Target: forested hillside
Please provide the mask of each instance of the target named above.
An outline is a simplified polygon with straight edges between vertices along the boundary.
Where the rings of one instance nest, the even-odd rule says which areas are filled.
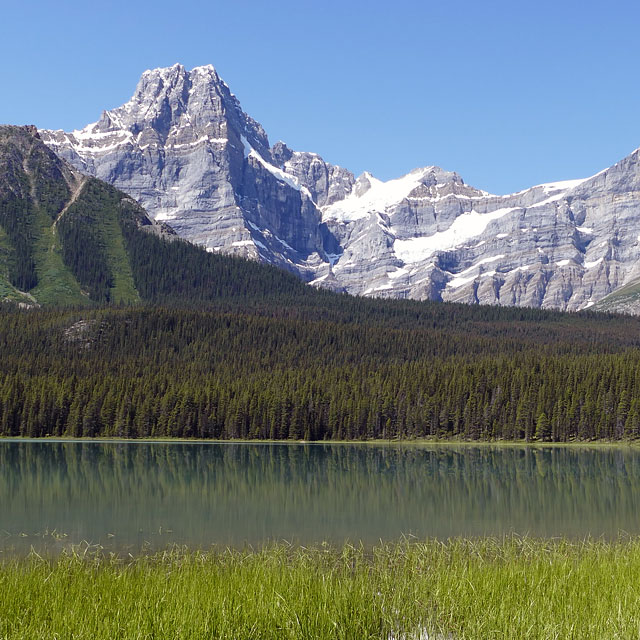
[[[407,302],[385,302],[322,294],[283,304],[284,297],[276,295],[273,304],[257,293],[244,302],[224,294],[210,309],[151,307],[65,311],[8,311],[0,314],[0,434],[6,436],[77,436],[326,439],[445,437],[554,441],[635,438],[640,434],[640,322],[632,318],[592,314],[581,316],[535,311]],[[229,268],[252,271],[256,265],[231,260]]]
[[[2,126],[0,130],[0,298],[30,306],[90,306],[102,303],[134,303],[140,300],[136,287],[123,235],[123,227],[134,228],[140,234],[145,228],[161,233],[161,227],[152,223],[139,205],[113,187],[75,171],[51,152],[40,140],[34,128]]]

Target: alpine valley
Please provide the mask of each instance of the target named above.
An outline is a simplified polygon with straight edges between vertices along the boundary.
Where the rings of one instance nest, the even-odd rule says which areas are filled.
[[[311,284],[358,295],[581,310],[589,307],[636,312],[640,307],[640,183],[639,150],[591,178],[538,185],[510,195],[494,195],[467,185],[458,174],[432,166],[419,168],[397,179],[383,182],[366,173],[356,178],[349,170],[330,164],[314,153],[294,151],[281,141],[271,146],[263,127],[244,112],[239,102],[211,65],[188,70],[178,65],[144,72],[129,103],[104,113],[98,122],[72,132],[39,131],[43,141],[77,170],[110,183],[139,202],[156,222],[167,222],[178,235],[213,252],[240,255],[285,268]]]

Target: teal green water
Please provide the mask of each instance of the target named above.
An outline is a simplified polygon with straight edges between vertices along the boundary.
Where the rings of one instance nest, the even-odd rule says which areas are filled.
[[[3,553],[31,549],[57,550],[83,541],[119,551],[164,547],[174,543],[206,548],[213,544],[241,547],[283,539],[297,544],[359,542],[370,544],[406,536],[446,538],[456,536],[499,535],[513,532],[537,536],[614,537],[621,533],[640,534],[640,452],[630,449],[440,446],[398,446],[286,444],[61,442],[47,441],[0,441],[0,549]]]

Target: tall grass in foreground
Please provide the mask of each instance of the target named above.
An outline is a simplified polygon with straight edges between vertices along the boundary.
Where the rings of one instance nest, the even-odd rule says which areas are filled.
[[[179,639],[222,638],[238,640],[258,639],[341,638],[353,640],[424,637],[490,639],[636,639],[640,637],[640,541],[578,543],[509,538],[495,539],[413,542],[383,545],[371,550],[348,547],[337,549],[321,546],[309,550],[279,545],[260,551],[215,551],[204,553],[177,549],[153,555],[125,559],[103,554],[67,553],[53,559],[30,558],[9,560],[0,565],[0,639]]]

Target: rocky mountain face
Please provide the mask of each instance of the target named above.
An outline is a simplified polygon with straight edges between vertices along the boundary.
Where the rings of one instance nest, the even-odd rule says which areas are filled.
[[[330,164],[314,153],[292,151],[281,141],[271,147],[263,128],[242,111],[239,102],[210,65],[188,71],[179,65],[145,72],[130,102],[103,114],[99,121],[75,132],[44,131],[40,134],[48,146],[79,170],[111,183],[137,199],[155,219],[168,222],[179,235],[212,251],[239,254],[287,268],[313,284],[355,294],[578,310],[587,308],[640,281],[640,187],[639,151],[589,179],[539,185],[515,194],[496,196],[469,186],[457,174],[434,167],[421,168],[393,181],[381,182],[366,172],[357,179],[347,170]],[[625,298],[626,310],[635,310],[634,296]]]
[[[349,172],[329,165],[313,154],[297,154],[282,144],[270,149],[267,137],[261,126],[243,112],[238,101],[211,66],[198,67],[189,72],[179,65],[168,68],[145,72],[131,100],[121,107],[104,113],[98,122],[76,132],[42,131],[43,139],[53,150],[80,170],[113,184],[133,196],[158,220],[167,221],[179,235],[212,251],[239,254],[280,265],[296,271],[308,279],[312,278],[318,265],[327,260],[325,246],[332,251],[335,245],[322,223],[317,202],[329,202],[346,196],[354,179]]]

